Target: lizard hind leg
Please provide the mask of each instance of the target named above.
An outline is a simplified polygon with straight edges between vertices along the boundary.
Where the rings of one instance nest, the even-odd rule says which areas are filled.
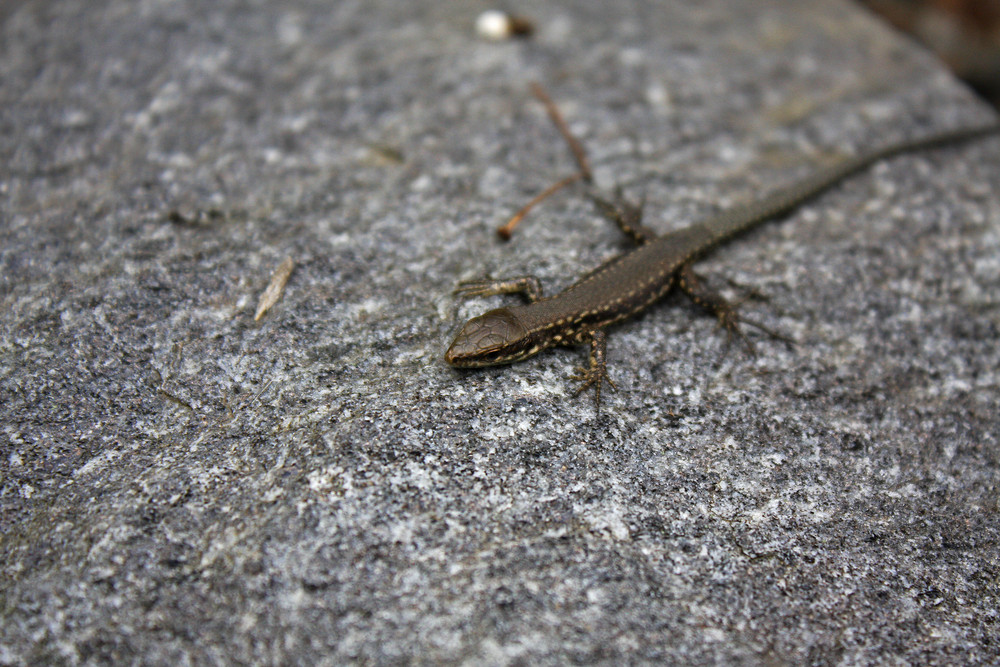
[[[692,269],[690,263],[682,266],[678,273],[678,284],[681,289],[695,304],[717,317],[720,326],[727,331],[727,341],[723,356],[727,353],[734,339],[739,339],[744,345],[751,356],[756,356],[756,349],[752,342],[745,334],[741,325],[749,325],[776,339],[793,344],[793,340],[759,323],[740,315],[738,309],[739,303],[733,304],[717,293],[705,286]]]
[[[637,204],[627,200],[624,196],[620,185],[616,187],[613,200],[608,200],[593,192],[589,196],[602,215],[612,221],[628,236],[638,245],[642,245],[656,238],[657,234],[642,224],[643,208],[645,204],[645,196]]]

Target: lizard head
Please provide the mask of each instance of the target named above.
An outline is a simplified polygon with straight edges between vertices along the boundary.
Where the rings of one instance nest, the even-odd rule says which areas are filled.
[[[534,346],[527,330],[506,307],[490,311],[467,322],[452,342],[445,355],[447,363],[460,368],[475,368],[515,362],[525,358],[539,351],[538,347]]]

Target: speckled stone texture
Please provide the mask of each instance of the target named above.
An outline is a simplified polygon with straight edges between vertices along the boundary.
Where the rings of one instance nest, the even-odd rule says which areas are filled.
[[[795,339],[795,346],[751,332],[758,356],[726,345],[714,322],[677,295],[610,333],[608,365],[620,391],[606,395],[601,416],[568,378],[586,352],[565,347],[509,368],[460,373],[443,363],[443,351],[461,321],[505,299],[455,300],[450,291],[462,279],[535,273],[551,293],[629,245],[576,189],[537,208],[507,245],[493,230],[533,195],[575,167],[528,83],[542,81],[590,152],[598,185],[646,198],[647,224],[666,231],[789,182],[845,154],[939,129],[989,122],[994,116],[927,55],[854,6],[840,1],[524,2],[515,8],[536,22],[533,38],[490,44],[472,29],[486,3],[430,0],[317,1],[69,0],[4,4],[0,21],[0,664],[671,664],[990,664],[1000,659],[1000,194],[1000,138],[899,158],[877,166],[782,220],[750,233],[699,263],[706,280],[743,304],[744,314]],[[296,264],[281,298],[258,322],[253,315],[273,272],[289,256]]]

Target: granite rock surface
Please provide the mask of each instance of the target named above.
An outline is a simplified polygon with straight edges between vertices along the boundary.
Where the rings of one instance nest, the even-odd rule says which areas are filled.
[[[605,395],[600,416],[568,379],[586,351],[559,348],[512,367],[459,373],[442,362],[444,348],[463,320],[505,300],[458,301],[450,294],[458,280],[534,273],[552,293],[629,245],[576,189],[561,193],[534,211],[508,244],[493,229],[575,164],[528,85],[542,82],[590,153],[598,186],[645,198],[646,224],[667,231],[795,180],[844,155],[934,130],[989,122],[995,116],[926,54],[854,6],[840,1],[524,2],[516,8],[535,22],[531,38],[486,42],[472,28],[486,3],[420,0],[243,2],[64,0],[3,5],[0,30],[0,664],[902,664],[988,664],[1000,659],[1000,193],[1000,138],[898,158],[865,172],[782,220],[758,229],[706,258],[697,269],[757,321],[794,339],[793,346],[751,331],[756,357],[727,343],[715,323],[677,295],[611,332],[607,361],[620,391]],[[255,311],[273,273],[288,258],[295,264],[277,300],[258,321]]]

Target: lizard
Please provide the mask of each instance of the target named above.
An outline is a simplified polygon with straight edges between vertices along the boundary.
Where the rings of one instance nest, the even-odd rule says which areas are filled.
[[[553,346],[590,344],[589,365],[579,368],[573,379],[581,382],[576,395],[593,386],[599,415],[602,384],[617,389],[606,369],[607,328],[648,308],[677,286],[699,306],[715,315],[731,337],[735,335],[747,341],[740,328],[740,322],[764,328],[739,316],[736,307],[701,283],[691,267],[697,259],[741,233],[782,216],[875,163],[907,153],[961,143],[1000,132],[1000,121],[982,126],[948,130],[886,146],[845,159],[815,173],[790,186],[779,189],[755,201],[735,206],[672,232],[658,235],[642,224],[642,207],[623,200],[620,189],[614,202],[591,195],[599,210],[636,243],[637,247],[598,266],[560,293],[546,297],[536,276],[462,282],[454,292],[462,297],[521,294],[528,303],[494,309],[467,321],[445,352],[446,363],[458,368],[477,368],[519,362]]]

